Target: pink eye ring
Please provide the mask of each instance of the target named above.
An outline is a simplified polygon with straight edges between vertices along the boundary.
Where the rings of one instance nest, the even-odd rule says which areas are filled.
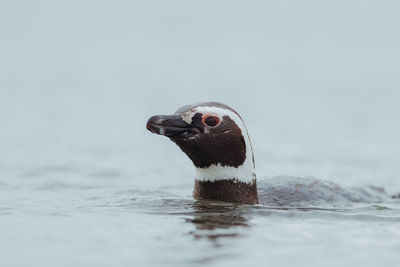
[[[203,124],[207,125],[208,126],[213,127],[217,126],[220,122],[219,116],[218,118],[217,116],[208,114],[209,115],[205,115],[202,119]]]

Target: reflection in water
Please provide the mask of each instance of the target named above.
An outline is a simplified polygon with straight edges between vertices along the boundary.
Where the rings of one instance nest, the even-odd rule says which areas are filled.
[[[253,207],[246,205],[241,205],[228,203],[204,201],[197,201],[192,204],[193,211],[192,218],[187,218],[186,221],[195,224],[196,230],[190,233],[197,239],[206,237],[211,240],[215,240],[226,237],[235,237],[239,236],[237,229],[240,227],[249,227],[250,211]]]

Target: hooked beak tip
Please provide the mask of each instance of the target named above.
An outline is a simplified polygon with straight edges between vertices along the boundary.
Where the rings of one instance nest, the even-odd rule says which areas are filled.
[[[161,132],[161,128],[163,125],[163,119],[159,117],[162,117],[160,116],[153,116],[147,121],[146,125],[146,129],[153,133],[159,134],[163,134]]]

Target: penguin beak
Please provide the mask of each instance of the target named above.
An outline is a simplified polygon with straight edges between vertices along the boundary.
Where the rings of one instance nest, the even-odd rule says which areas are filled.
[[[152,117],[147,121],[146,128],[151,132],[157,134],[166,136],[172,138],[177,138],[182,137],[180,138],[189,137],[201,132],[196,128],[182,120],[181,115],[157,115]]]

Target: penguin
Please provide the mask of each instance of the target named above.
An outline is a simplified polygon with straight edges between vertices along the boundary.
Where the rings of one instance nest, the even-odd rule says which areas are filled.
[[[322,180],[312,177],[293,177],[283,176],[266,179],[257,185],[254,155],[250,138],[242,117],[232,108],[222,103],[216,102],[202,102],[197,104],[187,105],[180,108],[172,115],[160,115],[152,116],[147,122],[146,127],[150,132],[168,137],[172,141],[189,157],[195,168],[195,178],[193,194],[193,198],[197,200],[206,200],[248,204],[262,204],[270,206],[315,206],[345,204],[357,202],[364,202],[373,203],[382,201],[387,195],[383,189],[378,187],[358,188],[347,188],[331,182]]]

